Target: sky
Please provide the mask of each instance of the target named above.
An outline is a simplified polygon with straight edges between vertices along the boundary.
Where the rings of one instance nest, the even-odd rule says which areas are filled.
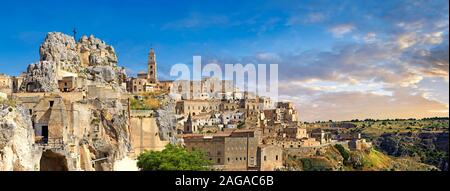
[[[236,64],[279,64],[279,94],[281,99],[294,102],[302,121],[363,119],[368,118],[417,118],[449,115],[449,8],[449,0],[417,1],[413,0],[365,1],[330,0],[292,1],[283,0],[265,1],[218,1],[194,0],[190,1],[96,0],[59,1],[55,0],[25,1],[21,0],[5,0],[0,7],[0,73],[15,75],[26,70],[27,65],[39,61],[39,47],[48,32],[56,31],[72,34],[73,27],[77,28],[78,34],[94,35],[114,47],[119,58],[119,65],[126,67],[130,76],[146,69],[147,55],[150,47],[154,47],[157,55],[159,79],[170,79],[169,70],[176,63],[192,64],[192,55],[202,56],[202,63]]]

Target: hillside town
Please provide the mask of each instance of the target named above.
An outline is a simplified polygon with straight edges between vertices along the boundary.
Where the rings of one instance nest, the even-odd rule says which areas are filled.
[[[158,78],[157,50],[149,47],[148,60],[147,71],[138,73],[136,77],[127,76],[125,67],[121,67],[114,48],[92,35],[76,39],[72,36],[57,32],[49,32],[39,49],[40,60],[28,66],[25,72],[17,76],[0,75],[0,99],[5,104],[0,104],[0,170],[40,170],[101,171],[120,170],[117,166],[126,159],[133,161],[143,151],[161,151],[169,144],[181,145],[189,151],[200,150],[206,153],[207,160],[211,161],[211,168],[219,170],[259,171],[296,170],[286,162],[296,157],[315,156],[338,144],[351,151],[365,151],[373,149],[372,142],[357,132],[341,132],[337,137],[322,126],[315,128],[301,121],[301,111],[296,110],[292,102],[282,101],[275,102],[269,97],[253,96],[254,92],[247,92],[235,87],[233,80],[224,80],[211,77],[204,77],[199,81],[182,81],[162,80]],[[185,88],[181,84],[199,88]],[[221,84],[215,87],[211,84]]]

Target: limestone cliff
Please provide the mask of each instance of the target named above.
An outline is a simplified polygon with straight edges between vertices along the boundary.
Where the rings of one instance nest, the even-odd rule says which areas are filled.
[[[122,113],[123,109],[119,100],[109,101],[91,100],[92,110],[91,109],[92,114],[90,117],[90,132],[80,144],[87,144],[91,154],[94,156],[93,159],[99,159],[104,158],[104,160],[96,164],[96,170],[113,170],[113,165],[116,160],[120,160],[126,157],[131,148],[129,137],[128,120],[127,116]],[[99,132],[101,133],[94,133]]]
[[[161,108],[156,111],[156,117],[157,115],[156,121],[159,128],[160,136],[161,140],[166,140],[173,144],[176,144],[178,140],[177,139],[175,135],[177,134],[176,127],[177,120],[175,116],[175,107],[176,101],[168,96],[169,95],[164,95],[160,100],[161,104]]]
[[[58,81],[67,76],[74,76],[84,80],[83,85],[96,84],[105,84],[118,88],[126,80],[126,74],[124,68],[117,66],[118,60],[114,48],[103,41],[91,35],[89,38],[84,35],[77,43],[73,37],[57,32],[49,32],[39,49],[40,55],[40,61],[29,66],[23,82],[20,87],[21,91],[42,92],[54,92],[58,91]],[[83,89],[83,86],[78,87]]]
[[[54,92],[58,91],[57,76],[57,66],[51,61],[42,61],[29,65],[27,69],[26,76],[20,88],[21,90],[31,92]]]
[[[34,134],[30,117],[26,109],[20,106],[16,107],[0,104],[0,171],[28,171],[39,170],[39,159],[41,152],[39,148],[33,144],[34,142]]]

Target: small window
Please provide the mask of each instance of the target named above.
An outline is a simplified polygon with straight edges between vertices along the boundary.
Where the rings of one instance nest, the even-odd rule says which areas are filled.
[[[264,156],[264,161],[268,160],[267,159],[267,156]]]
[[[278,160],[278,155],[276,155],[276,160]]]
[[[54,101],[50,101],[50,107],[53,107],[54,103]]]

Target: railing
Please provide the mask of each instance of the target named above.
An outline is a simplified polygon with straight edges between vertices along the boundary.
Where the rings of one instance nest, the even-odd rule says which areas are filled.
[[[64,143],[63,138],[46,138],[44,137],[37,141],[36,142],[37,145],[44,147],[44,149],[49,150],[51,149],[60,150],[64,149]]]

